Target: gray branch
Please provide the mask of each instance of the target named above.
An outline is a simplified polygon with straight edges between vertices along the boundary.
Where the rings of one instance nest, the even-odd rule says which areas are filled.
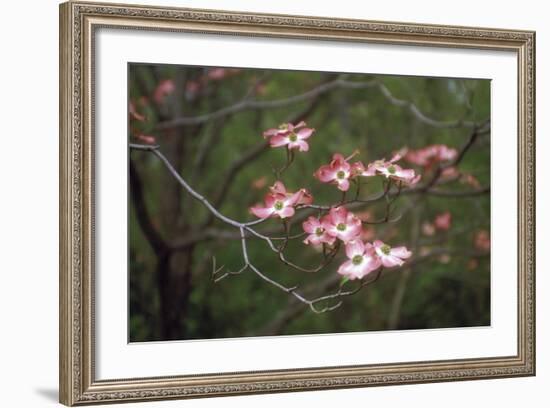
[[[312,311],[316,313],[322,313],[333,310],[341,305],[340,297],[354,295],[371,281],[361,282],[360,287],[350,290],[343,291],[341,287],[337,292],[312,299],[308,299],[297,292],[298,286],[288,287],[272,279],[259,270],[249,259],[247,243],[247,232],[267,243],[270,249],[278,254],[281,261],[298,269],[302,269],[286,259],[280,250],[273,242],[272,238],[264,235],[256,231],[251,227],[265,221],[263,218],[252,222],[239,222],[228,217],[220,213],[207,199],[192,188],[180,175],[166,158],[159,150],[159,146],[148,145],[130,144],[130,149],[139,150],[153,153],[159,159],[178,182],[191,196],[200,202],[212,213],[214,217],[227,224],[239,229],[244,266],[237,273],[243,272],[248,269],[252,271],[263,280],[282,291],[293,296],[301,302],[309,306]],[[319,308],[317,306],[321,301],[326,303],[333,300],[335,303]],[[214,267],[214,275],[220,269]]]
[[[463,127],[472,128],[476,126],[476,122],[463,120],[443,121],[432,118],[421,111],[413,102],[395,97],[386,86],[377,80],[365,81],[361,82],[357,81],[350,81],[342,78],[327,82],[319,85],[306,92],[286,98],[265,101],[252,99],[247,96],[240,101],[234,104],[210,113],[192,117],[180,117],[157,124],[156,129],[161,130],[170,128],[200,124],[232,114],[247,110],[256,110],[280,108],[309,100],[320,95],[339,88],[344,89],[358,89],[375,88],[379,90],[389,103],[408,110],[417,120],[428,125],[439,128],[454,128]]]

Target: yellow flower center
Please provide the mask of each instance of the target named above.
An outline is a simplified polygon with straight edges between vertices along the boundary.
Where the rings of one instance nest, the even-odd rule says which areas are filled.
[[[336,175],[338,179],[344,179],[345,177],[345,172],[341,170],[339,171],[338,171]]]
[[[380,248],[383,254],[384,253],[385,255],[389,255],[391,250],[391,247],[390,246],[385,244],[386,245],[384,245]]]
[[[342,223],[339,223],[336,228],[337,228],[337,230],[341,231],[345,231],[346,229],[346,225]]]
[[[293,133],[289,135],[289,140],[292,142],[296,142],[297,140],[297,135]]]
[[[322,236],[324,231],[323,228],[320,227],[316,228],[315,233],[315,234],[320,237],[321,236]]]
[[[281,201],[276,201],[274,205],[275,210],[279,211],[283,209],[284,205]]]
[[[388,167],[388,171],[390,174],[394,174],[396,173],[396,169],[395,166],[391,165]]]
[[[359,255],[355,255],[352,259],[352,263],[355,265],[359,265],[363,260],[363,256]]]

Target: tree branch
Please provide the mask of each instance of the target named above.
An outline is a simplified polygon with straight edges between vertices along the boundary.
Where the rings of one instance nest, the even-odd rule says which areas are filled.
[[[422,112],[415,104],[410,101],[396,98],[389,90],[387,87],[380,83],[379,83],[377,87],[390,103],[396,106],[406,108],[416,119],[425,124],[438,128],[447,128],[470,127],[475,127],[476,123],[472,121],[465,121],[461,119],[452,121],[441,121],[431,118]]]
[[[265,220],[261,219],[244,223],[236,221],[222,214],[204,197],[193,189],[179,174],[162,153],[158,150],[158,146],[150,146],[130,144],[130,148],[133,149],[151,152],[160,160],[183,188],[194,198],[200,202],[218,219],[227,224],[239,229],[240,234],[243,259],[244,264],[239,273],[243,272],[248,269],[253,271],[256,275],[273,286],[282,291],[293,296],[301,302],[309,306],[312,311],[316,313],[323,313],[333,310],[341,305],[340,298],[352,295],[356,293],[372,281],[360,281],[360,287],[353,290],[345,291],[341,288],[335,293],[318,297],[313,299],[308,299],[297,291],[298,287],[288,287],[270,278],[258,269],[249,259],[247,244],[247,231],[254,236],[263,240],[267,243],[270,249],[278,254],[281,261],[300,270],[306,270],[296,266],[285,258],[281,251],[274,244],[271,238],[255,231],[252,226],[259,224]],[[318,308],[317,304],[321,302],[325,303],[329,301],[333,301],[337,303]]]
[[[242,169],[248,164],[259,158],[261,154],[267,151],[269,147],[269,141],[263,141],[251,147],[235,160],[233,162],[225,173],[225,177],[220,184],[220,188],[215,195],[213,201],[215,207],[219,208],[221,204],[224,200],[228,192],[232,182],[239,172]],[[321,100],[320,94],[314,98],[307,108],[295,115],[286,121],[292,123],[296,123],[305,119],[318,107]],[[213,219],[211,215],[204,224],[206,225],[210,225]]]
[[[480,135],[484,133],[489,131],[490,127],[490,123],[489,119],[488,119],[474,126],[469,138],[459,151],[456,157],[452,160],[443,164],[440,164],[436,167],[431,179],[426,182],[423,186],[419,187],[420,190],[427,191],[437,183],[442,174],[445,169],[458,166],[464,158],[466,154],[469,150],[474,144]]]
[[[308,310],[303,304],[296,299],[290,298],[286,307],[269,323],[255,332],[249,333],[249,336],[260,335],[260,336],[275,335],[281,333],[282,328]],[[408,261],[406,265],[399,269],[399,272],[405,272],[424,262],[426,262],[435,257],[443,255],[465,255],[477,258],[486,257],[488,253],[470,252],[459,252],[442,248],[432,250],[429,254],[420,255]],[[339,284],[340,280],[339,276],[335,275],[331,275],[321,282],[317,284],[312,285],[304,290],[305,293],[323,293],[332,289]],[[398,270],[390,269],[385,269],[378,278],[381,278],[387,274],[395,272]]]
[[[328,92],[338,88],[349,89],[356,89],[377,88],[390,103],[396,106],[406,108],[416,119],[425,124],[439,128],[475,127],[477,124],[472,121],[459,120],[451,121],[440,121],[432,118],[425,114],[413,103],[409,101],[396,98],[383,84],[376,80],[362,82],[345,80],[341,77],[333,81],[321,84],[306,92],[286,98],[265,101],[250,99],[246,97],[239,102],[213,112],[193,117],[181,117],[159,123],[155,128],[159,130],[176,127],[200,124],[228,115],[247,110],[271,109],[284,107],[311,99],[317,96]]]
[[[240,235],[238,232],[216,228],[204,228],[191,234],[175,243],[172,247],[173,250],[182,250],[189,246],[199,242],[215,239],[229,239],[233,240],[240,239]],[[425,191],[419,188],[416,189],[402,190],[400,195],[430,195],[442,198],[457,199],[473,197],[490,193],[490,187],[488,186],[476,190],[466,191],[447,191],[433,188]],[[309,205],[311,206],[301,207],[305,210],[296,214],[294,218],[295,223],[305,220],[311,215],[315,214],[319,210],[329,210],[331,206],[317,205]],[[344,204],[349,210],[357,210],[369,203],[373,203],[381,200],[384,197],[378,193],[366,199],[351,201]],[[261,234],[267,236],[271,239],[285,239],[282,237],[274,237],[271,235],[284,233],[280,227],[261,230]],[[247,237],[254,237],[254,235],[247,232]],[[403,214],[399,214],[396,218],[401,218]],[[390,197],[395,193],[390,192]]]
[[[244,264],[238,272],[239,274],[247,270],[253,271],[258,277],[284,292],[291,295],[302,303],[308,305],[311,310],[316,313],[323,313],[341,306],[341,297],[353,295],[373,281],[369,280],[360,280],[360,286],[352,290],[344,291],[342,287],[334,293],[309,299],[297,291],[298,286],[288,287],[270,278],[258,269],[249,259],[247,243],[247,239],[253,237],[258,238],[266,242],[270,249],[277,254],[282,262],[295,269],[305,272],[317,272],[329,263],[336,251],[328,256],[318,268],[309,269],[298,266],[284,257],[283,251],[289,238],[289,226],[285,223],[286,240],[279,248],[275,245],[272,238],[255,230],[251,227],[266,221],[264,219],[248,222],[239,222],[223,215],[203,196],[196,191],[185,181],[162,153],[158,150],[158,146],[151,146],[130,144],[131,149],[146,151],[153,153],[164,165],[182,187],[195,199],[202,203],[209,211],[213,217],[239,230],[243,260]],[[387,212],[393,200],[387,197],[392,193],[389,183],[382,194],[371,199],[375,201],[383,198],[388,198]],[[368,200],[362,200],[354,202],[346,203],[350,207],[354,205],[362,205],[367,202],[373,202]],[[297,209],[323,209],[325,208],[320,206],[303,206]],[[188,247],[196,242],[191,240],[183,244],[179,243],[179,247]],[[393,197],[397,197],[402,192],[399,185]],[[430,189],[417,188],[416,191],[424,194]],[[319,309],[318,303],[324,303],[327,305]],[[386,213],[386,223],[389,218],[389,213]],[[216,274],[220,271],[214,268]],[[326,206],[327,210],[332,207]],[[208,236],[204,234],[201,238]],[[228,273],[223,276],[231,275]]]

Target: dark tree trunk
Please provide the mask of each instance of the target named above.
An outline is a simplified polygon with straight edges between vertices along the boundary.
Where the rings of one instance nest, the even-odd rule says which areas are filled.
[[[192,285],[191,279],[192,275],[191,271],[193,258],[193,247],[189,247],[186,251],[178,253],[170,253],[160,258],[157,267],[157,274],[160,300],[159,317],[161,325],[162,340],[175,340],[187,338],[185,323],[189,307],[189,297]]]

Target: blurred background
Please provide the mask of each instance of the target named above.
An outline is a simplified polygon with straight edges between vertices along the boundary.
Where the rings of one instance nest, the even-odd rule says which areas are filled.
[[[385,271],[378,281],[346,299],[335,311],[318,314],[249,271],[216,282],[212,279],[213,259],[227,270],[237,271],[243,264],[238,231],[216,219],[178,184],[157,157],[147,152],[131,150],[129,166],[129,340],[133,342],[163,340],[223,338],[230,337],[484,326],[490,323],[490,131],[487,121],[490,116],[490,80],[480,80],[222,68],[129,64],[129,142],[156,145],[187,182],[226,215],[239,221],[254,220],[247,208],[259,202],[276,179],[272,169],[286,163],[285,148],[269,149],[261,133],[284,122],[304,121],[317,130],[309,140],[310,152],[297,154],[293,164],[282,176],[289,191],[306,186],[313,194],[316,203],[331,204],[341,197],[335,186],[320,183],[312,174],[337,151],[347,157],[359,148],[358,158],[365,163],[392,155],[397,150],[407,154],[400,164],[424,175],[420,187],[434,172],[438,162],[422,163],[416,159],[434,145],[456,149],[460,162],[443,173],[430,191],[399,195],[392,208],[391,222],[367,227],[363,237],[368,240],[380,239],[392,245],[406,245],[414,254],[404,267]],[[262,241],[249,239],[249,257],[265,274],[288,286],[299,285],[303,292],[313,297],[335,291],[340,283],[336,270],[345,257],[343,253],[319,273],[305,273],[287,268]],[[321,254],[298,239],[290,242],[285,255],[302,266],[318,265]],[[369,220],[385,216],[385,200],[357,209],[356,214]],[[256,229],[280,235],[280,221],[270,219]],[[363,187],[360,195],[366,197],[381,190],[381,181],[374,180]],[[301,221],[292,226],[293,233],[301,232]]]

